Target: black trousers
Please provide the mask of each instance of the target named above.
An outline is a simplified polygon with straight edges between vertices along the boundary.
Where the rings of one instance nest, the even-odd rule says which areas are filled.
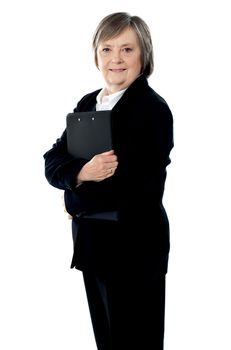
[[[94,333],[98,350],[131,350],[135,349],[148,350],[163,350],[164,336],[165,291],[165,275],[156,275],[148,273],[134,272],[106,274],[103,276],[97,275],[91,272],[83,272],[85,286]]]

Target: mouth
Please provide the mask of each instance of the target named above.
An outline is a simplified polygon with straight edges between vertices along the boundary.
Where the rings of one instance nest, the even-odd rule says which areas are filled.
[[[109,69],[109,71],[116,73],[120,73],[126,71],[125,67],[124,69],[122,68],[118,68],[120,69]]]

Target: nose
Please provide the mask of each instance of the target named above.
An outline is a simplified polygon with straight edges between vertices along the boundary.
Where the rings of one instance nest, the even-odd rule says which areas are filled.
[[[119,50],[114,50],[112,56],[112,62],[115,63],[121,63],[123,61],[121,51]]]

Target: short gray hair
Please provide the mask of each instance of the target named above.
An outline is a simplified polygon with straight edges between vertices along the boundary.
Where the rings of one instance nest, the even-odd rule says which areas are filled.
[[[119,35],[127,28],[132,28],[138,37],[138,41],[140,46],[141,54],[141,73],[148,77],[152,74],[154,68],[153,49],[152,41],[150,31],[148,25],[144,21],[144,20],[137,16],[132,16],[128,13],[124,12],[117,12],[104,17],[98,25],[94,34],[93,39],[93,49],[95,57],[95,63],[98,68],[97,55],[97,50],[100,43],[106,40],[117,37]]]

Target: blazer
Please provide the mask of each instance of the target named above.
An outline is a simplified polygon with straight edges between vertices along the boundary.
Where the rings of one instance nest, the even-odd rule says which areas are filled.
[[[76,159],[68,154],[66,130],[62,135],[44,156],[45,162],[45,176],[51,185],[65,191],[65,203],[67,211],[73,218],[73,236],[75,245],[71,267],[75,267],[81,270],[95,270],[99,271],[138,268],[166,273],[168,264],[168,257],[170,246],[168,217],[162,203],[166,178],[166,168],[170,162],[170,153],[173,146],[173,119],[171,111],[165,100],[150,87],[145,76],[141,75],[128,87],[124,94],[112,110],[112,132],[113,148],[118,158],[118,168],[113,176],[100,182],[87,181],[76,188],[76,176],[82,167],[87,161],[83,159]],[[95,110],[97,96],[100,89],[84,96],[78,103],[73,112]],[[101,212],[107,210],[115,210],[119,212],[119,220],[115,222],[103,220],[85,219],[82,213]]]

